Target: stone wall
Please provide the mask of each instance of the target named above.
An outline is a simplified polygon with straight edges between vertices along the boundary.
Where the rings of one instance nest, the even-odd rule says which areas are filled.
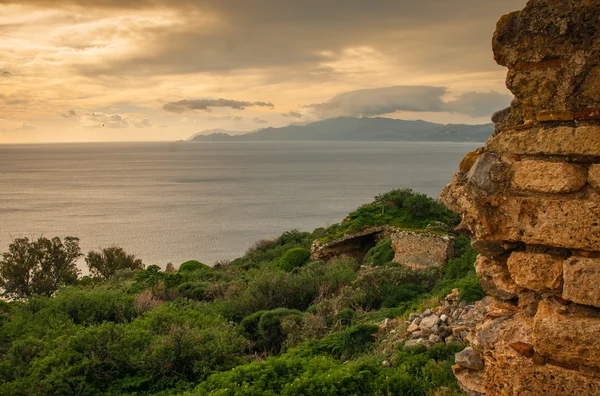
[[[484,321],[478,325],[476,338],[471,345],[484,357],[485,365],[480,371],[457,366],[455,372],[463,389],[472,394],[505,395],[600,395],[600,0],[530,0],[525,9],[501,17],[493,41],[495,60],[508,68],[507,86],[515,96],[510,108],[495,114],[496,131],[484,148],[470,154],[461,162],[460,171],[442,193],[441,200],[451,209],[462,215],[461,229],[472,237],[474,246],[480,253],[476,266],[484,290],[495,299]]]
[[[357,262],[362,263],[367,252],[380,241],[389,238],[394,229],[388,226],[377,226],[366,228],[358,232],[350,233],[331,241],[325,242],[318,240],[314,241],[311,250],[311,260],[331,261],[336,258],[354,258]]]
[[[439,267],[444,265],[448,259],[452,256],[454,248],[453,237],[446,235],[439,235],[426,232],[400,231],[396,231],[392,233],[392,247],[395,253],[394,262],[400,263],[413,268]]]

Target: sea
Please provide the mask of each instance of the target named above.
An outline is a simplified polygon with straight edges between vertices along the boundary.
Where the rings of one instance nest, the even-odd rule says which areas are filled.
[[[30,237],[77,236],[84,253],[116,244],[141,258],[145,264],[156,264],[164,268],[169,261],[176,265],[193,258],[208,264],[240,257],[256,240],[273,238],[288,230],[310,231],[336,223],[357,207],[372,200],[375,195],[397,188],[411,188],[435,198],[451,179],[464,155],[482,143],[386,142],[163,142],[137,143],[93,143],[0,145],[0,252],[6,252],[13,238]]]

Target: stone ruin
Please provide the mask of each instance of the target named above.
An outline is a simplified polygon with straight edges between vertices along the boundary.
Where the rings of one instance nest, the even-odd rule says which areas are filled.
[[[454,237],[446,234],[428,232],[427,230],[419,231],[408,231],[386,225],[365,228],[357,232],[346,234],[339,238],[332,241],[324,242],[320,240],[315,240],[311,248],[311,256],[313,260],[329,261],[339,258],[352,258],[362,264],[368,251],[381,241],[391,237],[392,247],[395,253],[393,261],[414,268],[441,267],[454,254]]]
[[[497,128],[485,147],[467,155],[461,163],[459,172],[441,194],[441,201],[462,216],[461,229],[470,235],[479,255],[476,266],[483,288],[492,299],[484,319],[477,327],[469,349],[459,357],[464,361],[483,357],[484,365],[455,365],[455,373],[463,390],[472,395],[600,395],[600,0],[530,0],[524,10],[502,16],[492,41],[496,62],[508,68],[507,86],[516,97],[509,108],[492,116]]]

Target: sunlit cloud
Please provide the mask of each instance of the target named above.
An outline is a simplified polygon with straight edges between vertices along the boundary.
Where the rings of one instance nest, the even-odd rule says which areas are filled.
[[[85,113],[80,118],[80,123],[82,127],[89,128],[99,128],[103,127],[111,129],[121,129],[130,127],[141,128],[153,127],[152,126],[147,118],[140,118],[117,114],[107,114],[99,112]]]

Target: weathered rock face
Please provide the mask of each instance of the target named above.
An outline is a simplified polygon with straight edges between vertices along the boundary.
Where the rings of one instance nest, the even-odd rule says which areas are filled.
[[[510,108],[494,115],[497,130],[484,147],[470,154],[461,163],[459,172],[441,194],[441,201],[462,215],[461,229],[472,237],[474,246],[480,253],[476,267],[485,291],[506,308],[487,313],[485,321],[477,325],[477,335],[468,354],[471,359],[478,359],[473,354],[478,351],[484,358],[484,370],[464,366],[455,372],[464,390],[491,395],[592,395],[600,394],[600,25],[600,0],[530,0],[525,9],[502,17],[498,23],[493,42],[495,60],[508,68],[507,86],[515,96]]]
[[[423,268],[435,266],[443,266],[447,260],[453,253],[454,246],[452,237],[445,235],[439,235],[428,233],[405,231],[395,231],[392,235],[392,247],[395,253],[394,262],[401,263],[413,268]]]

